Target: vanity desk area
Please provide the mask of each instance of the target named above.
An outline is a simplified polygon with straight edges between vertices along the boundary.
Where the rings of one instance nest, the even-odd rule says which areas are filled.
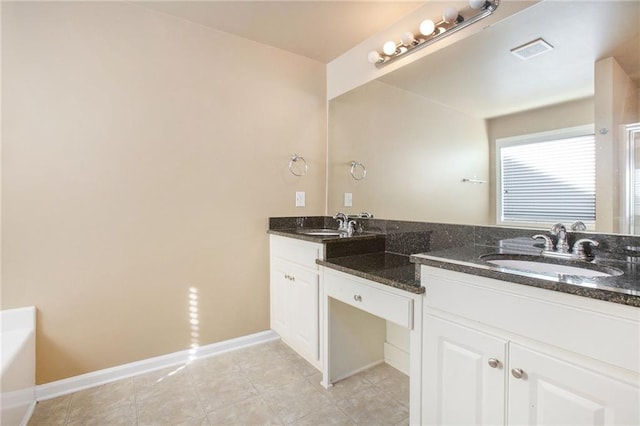
[[[539,252],[530,230],[396,221],[368,220],[365,233],[346,236],[308,235],[308,232],[335,228],[335,220],[320,218],[305,218],[310,228],[291,225],[286,218],[273,218],[269,232],[272,246],[272,327],[289,344],[322,372],[322,386],[327,386],[384,361],[408,375],[410,424],[460,424],[640,424],[640,267],[624,257],[586,266],[601,271],[623,271],[622,275],[587,277],[567,274],[553,277],[548,272],[514,271],[483,259]],[[295,321],[301,330],[305,320],[314,331],[301,340],[280,331],[278,323],[278,274],[284,273],[281,264],[282,245],[288,242],[316,248],[314,285],[302,310],[305,314]],[[606,235],[591,236],[610,248],[619,243],[638,243],[637,238]],[[396,353],[388,341],[390,331],[405,333],[406,353]],[[302,250],[290,251],[299,257]],[[576,233],[572,238],[584,238]]]

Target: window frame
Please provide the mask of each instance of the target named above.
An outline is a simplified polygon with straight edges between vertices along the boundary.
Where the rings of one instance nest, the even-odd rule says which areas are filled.
[[[495,188],[496,194],[496,223],[498,226],[521,227],[540,229],[547,229],[558,221],[551,221],[547,222],[541,221],[536,222],[526,221],[503,220],[503,197],[501,149],[507,147],[530,144],[577,137],[590,136],[594,136],[595,142],[595,124],[582,125],[540,132],[525,134],[502,138],[495,139],[495,159],[496,169],[495,180],[496,184]],[[592,221],[583,221],[587,227],[587,230],[595,230],[596,224],[596,220]]]

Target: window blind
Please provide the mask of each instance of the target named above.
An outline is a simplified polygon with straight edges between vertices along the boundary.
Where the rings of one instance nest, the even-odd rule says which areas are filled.
[[[500,147],[502,194],[502,221],[547,223],[581,221],[595,223],[595,135],[582,136]]]

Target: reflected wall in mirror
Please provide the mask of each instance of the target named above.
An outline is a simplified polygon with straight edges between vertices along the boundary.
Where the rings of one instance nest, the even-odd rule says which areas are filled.
[[[626,126],[640,120],[640,1],[560,1],[548,0],[536,4],[478,33],[331,100],[329,107],[329,211],[371,212],[380,218],[483,225],[499,224],[502,214],[498,192],[503,191],[497,165],[496,140],[584,126],[595,128],[595,231],[630,234],[640,219],[631,217],[635,193],[629,177],[635,169],[630,169],[632,150],[628,147]],[[511,53],[512,49],[542,37],[552,47],[551,51],[523,60]],[[348,174],[351,161],[363,162],[367,169],[367,178],[357,182]],[[353,207],[344,207],[344,193],[353,193]],[[524,222],[513,226],[531,227],[537,223]],[[487,183],[463,182],[465,178]],[[548,225],[540,221],[537,226],[544,228]]]

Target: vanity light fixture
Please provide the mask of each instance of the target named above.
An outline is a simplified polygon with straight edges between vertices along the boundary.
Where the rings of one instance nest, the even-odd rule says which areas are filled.
[[[400,42],[390,41],[385,42],[381,52],[374,50],[368,53],[368,61],[379,68],[407,54],[429,45],[474,23],[492,14],[498,7],[500,0],[469,0],[469,6],[459,11],[453,7],[446,8],[443,13],[442,19],[436,22],[426,19],[419,26],[418,34],[408,31],[402,34]]]

